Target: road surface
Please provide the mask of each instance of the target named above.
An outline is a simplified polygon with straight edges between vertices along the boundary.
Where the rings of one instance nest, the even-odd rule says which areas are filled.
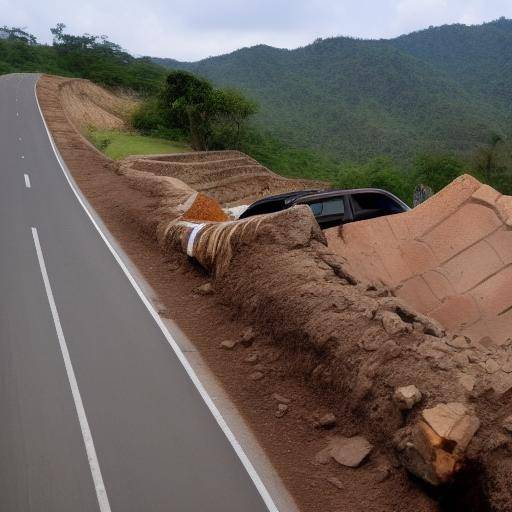
[[[250,468],[246,469],[164,334],[73,192],[52,148],[34,94],[36,75],[18,74],[0,77],[0,344],[0,510],[4,512],[140,512],[265,511],[273,508]]]

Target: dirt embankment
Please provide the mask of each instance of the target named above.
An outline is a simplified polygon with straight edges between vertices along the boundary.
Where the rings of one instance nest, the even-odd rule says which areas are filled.
[[[309,210],[301,206],[282,213],[237,222],[209,223],[199,229],[180,220],[197,198],[196,166],[187,181],[129,163],[120,169],[121,176],[115,175],[113,163],[101,157],[71,129],[60,103],[58,85],[52,78],[42,78],[37,89],[45,116],[66,162],[83,190],[111,230],[171,310],[175,318],[198,346],[250,422],[299,504],[307,511],[409,511],[437,510],[438,505],[409,480],[405,468],[434,485],[459,475],[457,487],[441,490],[444,510],[509,510],[511,495],[511,439],[503,428],[512,412],[509,376],[502,362],[510,358],[510,345],[484,346],[469,338],[445,333],[443,328],[396,298],[386,286],[366,284],[355,277],[344,260],[330,251]],[[192,254],[211,274],[207,283],[182,252]],[[206,183],[212,170],[198,181]]]
[[[68,118],[76,128],[82,131],[92,127],[99,130],[123,129],[127,128],[126,120],[135,107],[136,103],[132,98],[113,93],[87,80],[75,79],[62,79],[60,91],[61,103]]]

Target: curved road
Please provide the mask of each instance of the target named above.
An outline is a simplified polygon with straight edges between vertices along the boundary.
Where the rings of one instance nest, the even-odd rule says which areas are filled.
[[[162,331],[86,213],[62,171],[49,140],[33,91],[37,75],[18,74],[0,76],[0,315],[0,510],[7,512],[186,512],[246,512],[276,510],[248,464],[246,469]]]

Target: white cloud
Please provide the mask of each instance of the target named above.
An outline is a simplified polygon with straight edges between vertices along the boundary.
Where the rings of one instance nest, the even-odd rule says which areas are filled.
[[[456,22],[474,24],[504,16],[512,17],[512,1],[504,0],[318,0],[314,2],[303,0],[192,0],[186,2],[174,0],[109,0],[56,0],[42,2],[38,0],[0,0],[0,10],[3,14],[2,23],[26,27],[42,41],[51,41],[49,28],[60,21],[65,22],[70,32],[79,33],[108,34],[110,38],[133,53],[193,60],[234,50],[241,47],[262,43],[274,46],[291,48],[306,44],[318,37],[341,35],[369,38],[391,37],[429,26]]]

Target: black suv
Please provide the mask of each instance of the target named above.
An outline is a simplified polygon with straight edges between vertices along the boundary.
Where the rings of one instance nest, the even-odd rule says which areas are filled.
[[[304,203],[310,207],[321,228],[325,229],[345,223],[405,212],[410,209],[404,202],[389,192],[379,189],[368,188],[366,189],[340,190],[302,190],[268,197],[257,201],[251,205],[240,215],[240,219],[262,214],[277,212]]]

